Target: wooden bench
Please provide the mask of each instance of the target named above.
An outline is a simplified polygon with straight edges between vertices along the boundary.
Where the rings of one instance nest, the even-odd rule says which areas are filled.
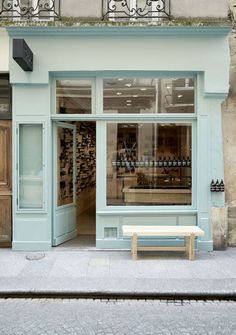
[[[189,260],[194,260],[195,253],[194,248],[194,242],[196,236],[204,236],[204,231],[198,227],[194,226],[143,226],[123,225],[123,237],[131,237],[131,247],[132,259],[135,260],[137,259],[137,251],[185,251],[185,254],[189,256]],[[138,246],[138,237],[159,237],[184,237],[185,241],[184,246]]]

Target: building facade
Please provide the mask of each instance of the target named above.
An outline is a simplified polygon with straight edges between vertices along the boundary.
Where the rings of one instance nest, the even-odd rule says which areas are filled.
[[[0,11],[7,26],[2,29],[7,47],[5,59],[9,59],[9,67],[1,72],[9,73],[12,90],[12,162],[7,163],[12,167],[12,249],[17,250],[46,250],[70,240],[92,244],[99,248],[128,248],[131,242],[122,236],[123,224],[170,225],[197,225],[205,231],[204,238],[196,240],[196,249],[213,251],[213,240],[217,243],[219,227],[227,226],[227,208],[225,199],[224,156],[222,124],[222,104],[228,96],[230,59],[228,38],[232,27],[227,21],[228,9],[226,1],[212,1],[212,6],[199,5],[199,1],[184,2],[176,1],[136,1],[128,2],[114,1],[97,1],[95,6],[88,6],[88,1],[61,2],[57,1],[32,2],[31,9],[19,6],[18,11]],[[184,242],[179,239],[149,239],[145,244],[179,245]],[[194,15],[200,18],[183,19]]]

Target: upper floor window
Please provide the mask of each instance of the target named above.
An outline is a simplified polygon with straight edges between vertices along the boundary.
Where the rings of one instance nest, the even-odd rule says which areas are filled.
[[[119,19],[128,19],[135,20],[139,19],[143,20],[148,19],[161,19],[165,18],[170,19],[170,0],[107,0],[105,5],[103,19],[108,19],[112,20]]]
[[[11,119],[12,117],[11,100],[12,102],[12,92],[11,87],[9,81],[9,75],[7,74],[0,74],[0,119]]]
[[[38,19],[47,20],[52,20],[60,18],[60,0],[0,0],[0,18],[4,19],[23,20],[40,20]]]
[[[194,113],[194,104],[195,98],[194,96],[195,88],[194,78],[114,78],[110,79],[104,79],[104,113],[123,114],[129,113],[133,114],[158,113]]]

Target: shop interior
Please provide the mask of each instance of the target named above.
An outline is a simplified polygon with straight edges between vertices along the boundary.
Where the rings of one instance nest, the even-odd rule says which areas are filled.
[[[92,247],[95,246],[96,226],[96,126],[95,122],[70,122],[76,126],[76,189],[77,221],[77,230],[78,234],[77,238],[63,244],[63,246]],[[58,128],[58,183],[58,206],[62,206],[73,203],[73,130],[66,128]]]

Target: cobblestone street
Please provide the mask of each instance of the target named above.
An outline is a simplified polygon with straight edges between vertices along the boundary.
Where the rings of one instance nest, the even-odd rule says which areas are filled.
[[[62,335],[66,334],[95,335],[111,335],[115,334],[120,335],[126,334],[131,335],[135,334],[150,335],[158,334],[163,335],[167,335],[171,334],[176,335],[202,334],[207,335],[232,335],[236,334],[236,303],[232,301],[200,301],[178,300],[173,301],[159,300],[151,300],[147,301],[137,300],[88,300],[58,299],[54,300],[48,299],[0,299],[0,313],[1,335]]]

